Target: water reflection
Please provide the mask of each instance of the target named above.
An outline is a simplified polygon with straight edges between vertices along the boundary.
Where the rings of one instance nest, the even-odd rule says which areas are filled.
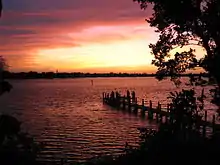
[[[159,100],[164,102],[170,90],[177,89],[168,80],[162,83],[158,82],[153,78],[97,78],[93,80],[93,86],[91,86],[91,79],[40,80],[12,81],[14,88],[11,93],[5,95],[0,98],[0,103],[1,111],[14,115],[23,122],[22,127],[35,137],[37,141],[45,142],[45,148],[42,152],[41,159],[47,161],[58,161],[62,157],[66,157],[71,160],[83,160],[86,158],[102,154],[118,154],[122,152],[126,141],[133,144],[138,140],[137,127],[148,125],[154,127],[154,124],[149,124],[147,120],[142,120],[138,117],[121,111],[114,110],[102,104],[101,96],[103,91],[108,91],[117,90],[123,92],[127,90],[135,90],[139,98],[151,99],[156,102]]]

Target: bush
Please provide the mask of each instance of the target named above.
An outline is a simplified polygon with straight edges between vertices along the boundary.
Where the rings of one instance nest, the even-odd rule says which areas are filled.
[[[15,118],[11,116],[5,115],[1,115],[0,118],[0,164],[15,165],[33,165],[37,164],[36,162],[37,154],[40,148],[40,145],[36,144],[33,140],[34,139],[30,137],[26,134],[21,132],[20,129],[20,122]]]

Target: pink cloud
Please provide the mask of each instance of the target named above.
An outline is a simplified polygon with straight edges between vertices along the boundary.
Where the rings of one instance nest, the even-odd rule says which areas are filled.
[[[11,0],[10,2],[5,0],[5,7],[2,19],[0,23],[0,45],[1,43],[0,53],[8,59],[12,65],[20,69],[24,65],[26,66],[33,65],[34,51],[38,49],[61,47],[70,47],[79,46],[85,42],[103,42],[104,40],[107,42],[115,40],[125,40],[135,34],[139,37],[138,35],[143,34],[149,30],[146,23],[146,30],[145,25],[144,18],[149,16],[152,12],[150,10],[145,12],[141,11],[138,6],[131,0],[95,0],[91,1],[85,0],[76,1],[70,0],[62,0],[64,1],[56,0],[37,0],[39,1],[31,0],[28,1],[24,0]],[[100,27],[104,29],[96,29]]]

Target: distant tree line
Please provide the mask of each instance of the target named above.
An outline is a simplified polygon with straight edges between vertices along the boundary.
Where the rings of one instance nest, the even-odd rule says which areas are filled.
[[[54,73],[56,72],[36,72],[32,71],[28,72],[12,72],[4,71],[3,76],[4,74],[4,78],[9,79],[44,79],[63,78],[84,78],[89,77],[87,78],[98,77],[156,77],[157,75],[153,73],[149,74],[145,73],[112,73],[114,72],[106,73],[90,73],[74,72],[70,73],[66,72]],[[181,74],[182,77],[197,76],[209,77],[207,73],[200,73],[198,74]],[[169,76],[168,74],[167,76]]]

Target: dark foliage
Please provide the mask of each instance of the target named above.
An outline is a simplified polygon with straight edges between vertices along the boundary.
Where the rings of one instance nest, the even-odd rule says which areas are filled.
[[[15,165],[27,165],[31,164],[35,165],[37,164],[36,159],[37,152],[39,151],[40,147],[32,140],[34,139],[28,136],[28,135],[21,132],[20,131],[20,122],[15,118],[11,116],[5,115],[1,115],[0,118],[0,164]]]
[[[152,26],[156,28],[156,32],[160,33],[159,40],[154,44],[149,45],[155,58],[151,63],[158,67],[158,79],[162,79],[165,75],[172,75],[172,80],[178,84],[179,84],[178,78],[178,74],[194,68],[200,67],[206,70],[210,74],[210,78],[215,81],[220,88],[220,64],[220,16],[220,0],[148,0],[133,0],[139,3],[142,9],[148,9],[150,4],[153,8],[154,14],[146,21]],[[195,50],[191,49],[189,51],[177,52],[174,55],[174,57],[171,56],[171,51],[175,51],[177,48],[181,48],[185,46],[191,46],[194,45],[199,46],[205,49],[205,53],[201,59],[196,58]],[[213,103],[218,103],[219,93],[217,97],[213,99]]]
[[[137,148],[133,148],[128,145],[126,147],[126,152],[125,154],[115,158],[109,156],[109,157],[102,158],[86,163],[90,165],[131,165],[135,164],[140,165],[146,164],[150,165],[159,164],[186,164],[190,163],[203,164],[207,163],[209,164],[213,164],[218,162],[218,157],[216,156],[220,151],[219,133],[217,132],[213,134],[208,137],[202,135],[197,126],[201,119],[202,114],[198,112],[197,106],[198,107],[202,105],[204,97],[203,91],[200,97],[195,97],[195,92],[192,90],[184,90],[180,92],[171,93],[170,98],[172,101],[173,108],[172,109],[174,117],[172,122],[161,124],[157,130],[150,129],[146,128],[140,128],[140,146]],[[203,107],[199,107],[200,110],[201,112]],[[200,102],[196,102],[197,99]]]
[[[0,95],[1,95],[6,92],[8,92],[12,89],[12,85],[8,82],[4,80],[4,74],[3,74],[6,67],[7,66],[5,61],[3,57],[0,56]]]
[[[20,125],[21,123],[15,118],[11,116],[2,114],[0,116],[0,164],[15,165],[31,165],[29,164],[35,165],[37,164],[36,160],[38,151],[39,151],[40,147],[41,146],[34,142],[33,138],[29,137],[28,135],[21,132]],[[8,82],[4,80],[4,77],[2,73],[4,70],[6,66],[5,60],[1,57],[0,58],[0,95],[1,95],[6,92],[8,92],[12,89],[12,85]]]
[[[2,0],[0,0],[0,15],[1,17],[2,9]]]

